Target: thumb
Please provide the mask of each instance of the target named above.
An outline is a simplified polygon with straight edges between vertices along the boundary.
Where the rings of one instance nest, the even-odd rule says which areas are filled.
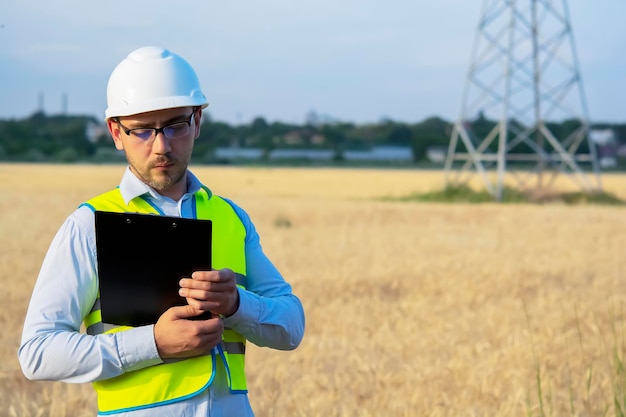
[[[203,312],[190,305],[186,304],[181,306],[176,306],[169,308],[167,312],[171,315],[173,320],[180,319],[185,319],[197,316],[203,313]]]

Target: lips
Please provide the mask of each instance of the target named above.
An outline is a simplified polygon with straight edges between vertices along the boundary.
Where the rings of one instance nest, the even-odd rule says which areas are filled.
[[[168,160],[157,160],[153,165],[154,168],[168,168],[174,165],[175,164],[174,161]]]

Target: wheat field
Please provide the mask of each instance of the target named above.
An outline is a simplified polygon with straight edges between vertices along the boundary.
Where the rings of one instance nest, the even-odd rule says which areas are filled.
[[[306,168],[202,167],[191,168],[215,193],[230,197],[248,211],[259,230],[263,247],[303,301],[307,320],[305,338],[297,351],[283,352],[250,346],[247,365],[252,405],[258,417],[291,416],[623,416],[626,411],[626,379],[622,361],[626,354],[625,310],[626,292],[626,212],[619,206],[505,204],[449,204],[381,201],[380,197],[399,196],[439,189],[444,184],[442,171]],[[16,355],[23,317],[38,270],[50,240],[66,216],[85,199],[118,185],[124,166],[0,164],[0,281],[3,293],[0,315],[0,403],[3,416],[94,416],[95,398],[90,385],[27,381],[21,374]],[[604,189],[626,199],[626,174],[603,175]]]

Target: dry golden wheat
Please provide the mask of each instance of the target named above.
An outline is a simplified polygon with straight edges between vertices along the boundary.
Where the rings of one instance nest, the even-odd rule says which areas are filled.
[[[625,358],[624,310],[626,298],[626,222],[623,208],[598,206],[398,203],[375,201],[379,198],[440,189],[443,183],[442,171],[343,169],[306,169],[194,167],[194,172],[217,193],[230,197],[247,209],[260,232],[264,248],[302,299],[308,320],[304,343],[293,353],[249,347],[248,369],[251,401],[258,417],[283,416],[619,416],[613,405],[616,396],[624,403],[625,388],[616,361]],[[118,184],[124,166],[85,166],[0,164],[0,282],[4,291],[1,325],[0,403],[8,416],[95,416],[94,396],[90,386],[24,380],[15,357],[24,313],[44,252],[61,221],[83,200]],[[626,197],[626,175],[604,175],[605,190]]]

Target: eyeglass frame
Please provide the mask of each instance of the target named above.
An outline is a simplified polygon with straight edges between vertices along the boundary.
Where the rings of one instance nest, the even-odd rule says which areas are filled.
[[[168,136],[164,130],[178,124],[186,124],[190,129],[191,125],[191,121],[196,112],[199,107],[194,107],[191,114],[185,119],[168,124],[159,128],[151,127],[146,127],[128,128],[122,124],[118,117],[114,118],[113,121],[117,123],[125,134],[128,136],[133,143],[150,143],[155,140],[159,133],[163,133],[164,136],[170,140],[178,139],[184,136],[172,137]],[[136,135],[132,135],[133,131],[137,131],[140,130],[147,131],[149,130],[153,132],[150,137],[146,139],[142,139]],[[188,135],[189,131],[185,134]]]

